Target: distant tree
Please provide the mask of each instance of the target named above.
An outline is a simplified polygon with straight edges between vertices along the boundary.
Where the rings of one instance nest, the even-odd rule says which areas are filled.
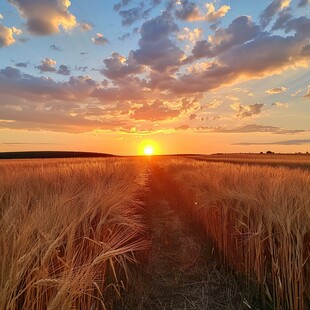
[[[271,151],[267,151],[266,154],[273,154],[275,153]]]

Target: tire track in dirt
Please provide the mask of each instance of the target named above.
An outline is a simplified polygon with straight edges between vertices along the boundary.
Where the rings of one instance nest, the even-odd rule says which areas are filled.
[[[151,232],[151,247],[143,281],[145,283],[143,297],[134,309],[206,309],[219,310],[250,309],[245,303],[245,299],[235,277],[218,268],[217,264],[211,257],[211,247],[200,239],[198,235],[193,233],[193,221],[191,222],[191,214],[185,214],[184,210],[190,210],[190,204],[194,203],[192,194],[182,190],[181,186],[158,165],[157,159],[153,158],[149,161],[151,173],[150,192],[148,196],[146,210]]]

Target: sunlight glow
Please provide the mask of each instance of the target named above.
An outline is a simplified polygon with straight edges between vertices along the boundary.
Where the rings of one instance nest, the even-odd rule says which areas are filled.
[[[149,156],[154,154],[154,150],[152,146],[145,146],[144,150],[144,154],[146,155],[150,155]]]
[[[148,156],[156,155],[160,154],[159,146],[157,142],[153,140],[148,140],[150,139],[146,140],[145,140],[140,143],[138,152],[140,156],[141,155]]]

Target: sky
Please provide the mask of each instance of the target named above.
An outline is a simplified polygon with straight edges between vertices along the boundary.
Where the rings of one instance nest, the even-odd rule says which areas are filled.
[[[114,0],[110,1],[94,0],[1,0],[0,5],[0,151],[58,150],[103,152],[124,155],[137,154],[146,141],[156,146],[156,153],[192,153],[207,154],[221,152],[305,152],[310,150],[310,0],[228,0],[206,1],[176,0]]]

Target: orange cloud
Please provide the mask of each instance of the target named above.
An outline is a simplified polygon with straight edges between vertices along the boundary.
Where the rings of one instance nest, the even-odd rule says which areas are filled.
[[[9,28],[4,26],[0,23],[0,47],[3,47],[8,46],[14,44],[16,40],[15,41],[14,35],[19,35],[23,32],[21,30],[16,28],[16,27]]]
[[[287,91],[289,89],[286,87],[282,86],[280,87],[272,88],[265,91],[265,93],[270,94],[277,94],[282,93]]]
[[[180,41],[188,40],[189,41],[192,43],[194,43],[200,39],[202,38],[203,34],[203,29],[199,27],[200,28],[195,28],[192,30],[191,31],[188,27],[184,27],[182,31],[177,36]]]
[[[181,7],[176,10],[176,15],[178,19],[189,21],[191,22],[198,21],[216,22],[217,21],[221,18],[225,16],[230,9],[230,6],[226,5],[221,6],[218,10],[216,10],[213,3],[207,3],[205,6],[207,11],[205,12],[204,12],[199,8],[195,2],[191,2],[187,0],[181,0],[179,3]]]
[[[141,107],[134,110],[132,117],[133,118],[137,120],[142,120],[159,121],[173,118],[179,116],[181,111],[179,110],[170,108],[168,105],[164,104],[164,102],[160,100],[156,100],[151,104],[145,104]]]
[[[225,16],[230,9],[230,6],[226,5],[221,6],[217,11],[216,11],[214,6],[212,2],[206,4],[207,12],[205,16],[205,20],[209,22],[215,22],[219,19]]]

